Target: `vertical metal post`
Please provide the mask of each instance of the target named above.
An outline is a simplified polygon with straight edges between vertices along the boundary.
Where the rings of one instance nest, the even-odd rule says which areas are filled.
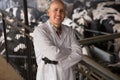
[[[9,60],[8,52],[7,39],[6,28],[6,24],[4,18],[3,20],[4,16],[4,13],[2,13],[2,17],[3,25],[4,37],[5,43],[6,55],[7,63]]]
[[[28,72],[27,70],[28,74],[28,79],[26,80],[32,80],[32,70],[31,72],[32,68],[31,55],[31,47],[30,40],[28,36],[26,36],[26,44],[27,48],[26,53],[27,51],[27,56],[28,68]],[[24,9],[23,7],[24,11],[24,15],[26,15],[24,17],[26,26],[27,25],[29,25],[28,21],[28,17],[27,4],[27,0],[23,0],[23,5]],[[29,34],[29,31],[25,29],[25,32]]]

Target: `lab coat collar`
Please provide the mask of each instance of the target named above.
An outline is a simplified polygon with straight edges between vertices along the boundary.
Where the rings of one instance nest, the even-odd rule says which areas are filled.
[[[68,29],[66,29],[64,25],[61,24],[61,28],[62,30],[60,39],[59,37],[58,37],[55,31],[49,21],[49,20],[45,23],[47,23],[48,27],[50,30],[50,32],[54,39],[55,39],[59,40],[59,44],[62,44],[67,36],[68,34]],[[57,37],[54,36],[55,34],[56,36]]]

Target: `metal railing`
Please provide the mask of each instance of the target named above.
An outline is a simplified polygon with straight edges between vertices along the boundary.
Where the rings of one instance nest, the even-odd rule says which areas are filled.
[[[120,38],[120,33],[114,33],[112,34],[102,35],[94,37],[83,39],[79,41],[81,44],[82,45],[89,45],[94,43],[106,41],[111,40],[118,38]]]
[[[26,50],[23,50],[25,51],[21,53],[23,54],[22,57],[22,59],[20,58],[17,57],[20,56],[22,55],[15,55],[13,54],[12,56],[16,56],[14,57],[17,61],[17,59],[21,60],[20,63],[21,65],[21,62],[25,62],[23,63],[22,64],[20,71],[21,69],[24,70],[25,70],[23,75],[26,80],[32,80],[36,77],[32,74],[37,72],[32,72],[32,66],[31,68],[33,61],[33,57],[32,57],[34,53],[30,53],[35,51],[30,51],[32,50],[31,47],[33,47],[31,41],[29,41],[33,39],[32,38],[29,34],[29,32],[31,32],[34,30],[32,29],[28,26],[26,25],[28,25],[27,14],[27,1],[25,0],[23,0],[24,7],[23,10],[24,8],[25,22],[23,23],[19,21],[19,20],[14,17],[11,17],[8,12],[4,11],[5,10],[0,10],[1,13],[0,18],[2,18],[3,22],[4,38],[5,48],[6,52],[5,53],[7,54],[4,54],[8,62],[11,63],[11,60],[14,58],[12,57],[12,59],[9,53],[14,53],[14,51],[10,52],[8,49],[9,43],[8,45],[7,34],[6,29],[7,25],[9,25],[11,29],[9,30],[14,30],[19,31],[22,35],[26,35],[24,36],[25,38],[24,40],[26,41],[25,46],[26,44]],[[18,22],[16,23],[20,25],[19,26],[23,27],[25,29],[23,30],[16,25],[15,26],[14,22]],[[15,64],[14,66],[14,62],[12,62],[13,66],[17,67],[16,66]],[[24,68],[24,69],[21,68],[25,67]],[[22,73],[21,71],[19,72]],[[26,76],[24,75],[27,74]],[[36,64],[35,62],[34,64]],[[24,58],[25,57],[27,58]]]
[[[86,78],[87,76],[87,80],[120,80],[120,77],[117,75],[116,75],[109,70],[110,69],[105,68],[99,64],[97,63],[89,57],[88,56],[84,56],[82,60],[78,65],[78,68],[80,69],[78,69],[80,73],[82,73]],[[81,64],[85,66],[82,68],[81,69]],[[84,68],[86,69],[83,69]]]

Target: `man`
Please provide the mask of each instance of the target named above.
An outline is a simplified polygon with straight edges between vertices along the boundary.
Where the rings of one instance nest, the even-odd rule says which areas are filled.
[[[72,66],[79,62],[81,60],[82,56],[81,49],[75,37],[74,30],[62,24],[63,19],[64,21],[65,15],[65,7],[63,2],[59,0],[56,0],[52,1],[49,8],[47,14],[48,12],[49,20],[41,26],[38,26],[34,31],[33,41],[35,50],[36,59],[38,67],[37,72],[37,80],[74,80],[74,78],[72,70]]]

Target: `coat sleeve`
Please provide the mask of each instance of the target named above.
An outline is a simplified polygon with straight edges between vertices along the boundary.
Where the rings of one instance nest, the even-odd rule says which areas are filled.
[[[81,60],[83,56],[81,47],[77,40],[75,36],[75,31],[73,31],[75,30],[71,31],[71,36],[70,34],[71,42],[71,50],[72,50],[70,55],[65,59],[61,61],[60,62],[60,63],[64,70],[69,68],[76,64],[77,63],[81,61],[79,60]]]
[[[40,58],[38,57],[42,55],[45,57],[46,57],[51,60],[57,60],[57,61],[61,60],[69,55],[67,54],[70,53],[70,49],[64,48],[60,48],[54,44],[53,39],[51,39],[50,35],[47,35],[51,33],[45,31],[45,30],[40,28],[36,28],[33,33],[34,37],[33,35],[33,41],[35,52],[36,58]]]

